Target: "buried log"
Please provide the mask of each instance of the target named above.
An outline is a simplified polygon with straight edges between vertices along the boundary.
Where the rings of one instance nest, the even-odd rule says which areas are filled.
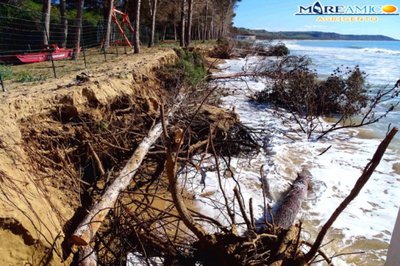
[[[302,202],[307,193],[308,185],[311,174],[307,170],[303,169],[301,173],[299,173],[291,188],[284,198],[283,200],[275,212],[273,217],[275,225],[284,229],[288,229],[292,226],[301,207]]]
[[[148,134],[139,145],[118,176],[110,186],[109,186],[99,202],[92,206],[92,207],[88,214],[76,229],[70,240],[73,244],[82,246],[83,245],[88,245],[100,227],[108,213],[114,206],[120,193],[130,185],[134,176],[150,148],[159,138],[163,130],[162,122],[159,122],[150,130]],[[178,96],[178,101],[172,108],[165,122],[166,124],[169,118],[171,118],[174,113],[179,107],[182,101],[182,96]]]

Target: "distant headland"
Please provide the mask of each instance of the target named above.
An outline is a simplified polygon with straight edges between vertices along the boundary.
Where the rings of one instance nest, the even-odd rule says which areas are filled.
[[[387,36],[381,35],[362,35],[344,34],[340,34],[332,32],[310,31],[286,31],[272,32],[264,30],[257,30],[242,28],[236,28],[238,34],[251,34],[256,35],[256,38],[261,40],[270,39],[286,39],[309,40],[345,40],[380,41],[400,41],[398,40]]]

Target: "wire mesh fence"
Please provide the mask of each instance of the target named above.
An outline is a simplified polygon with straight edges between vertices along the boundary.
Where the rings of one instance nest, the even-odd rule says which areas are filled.
[[[116,13],[116,21],[111,24],[110,43],[109,49],[104,49],[104,45],[106,33],[106,23],[102,15],[93,16],[92,12],[84,10],[81,28],[76,18],[63,19],[59,13],[57,5],[52,7],[49,33],[46,29],[42,12],[31,10],[18,6],[0,2],[0,85],[2,90],[12,89],[23,83],[29,83],[42,82],[48,79],[63,77],[67,74],[83,70],[88,67],[97,65],[107,61],[117,61],[119,57],[132,52],[131,47],[127,45],[128,41],[133,44],[133,32],[123,21],[124,17]],[[80,48],[77,52],[76,46],[77,36],[80,36]],[[78,51],[79,57],[73,59]],[[82,31],[78,34],[78,29]]]

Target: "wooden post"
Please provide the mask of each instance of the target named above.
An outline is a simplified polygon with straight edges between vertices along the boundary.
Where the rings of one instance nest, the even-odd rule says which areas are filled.
[[[82,43],[81,47],[83,55],[84,60],[84,64],[85,68],[87,68],[87,64],[85,50],[84,44],[83,33],[81,36],[81,45]]]
[[[0,82],[3,92],[6,92],[6,90],[4,86],[2,75],[1,71],[0,73]]]
[[[55,78],[57,78],[56,71],[53,58],[53,52],[50,47],[49,44],[48,46],[50,50],[50,58],[52,66],[53,72],[54,79]],[[47,42],[48,44],[49,42],[49,36],[46,29],[44,29],[44,33],[46,34]]]

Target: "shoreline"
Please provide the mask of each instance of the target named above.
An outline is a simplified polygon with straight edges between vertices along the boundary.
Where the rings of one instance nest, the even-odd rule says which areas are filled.
[[[287,169],[292,168],[286,175],[293,175],[293,167],[299,167],[298,163],[289,161],[306,156],[303,164],[313,167],[312,174],[316,177],[314,181],[315,199],[305,205],[306,210],[326,210],[324,216],[316,213],[307,218],[311,223],[309,229],[319,225],[322,220],[334,210],[337,200],[347,194],[346,190],[352,187],[352,180],[358,177],[360,171],[365,165],[379,142],[379,138],[370,139],[357,137],[363,131],[354,130],[353,136],[350,140],[345,133],[337,133],[337,136],[347,141],[344,143],[338,140],[331,143],[331,138],[321,143],[313,143],[305,142],[291,143],[291,141],[279,141],[279,134],[273,134],[274,138],[278,138],[270,144],[275,162],[267,163],[275,167],[274,174],[270,171],[268,175],[270,180],[277,179],[273,187],[279,187],[288,179],[281,176]],[[383,199],[390,197],[393,205],[390,209],[395,210],[398,206],[392,201],[397,199],[395,191],[400,192],[400,186],[388,189],[386,187],[393,173],[392,164],[400,156],[391,150],[385,160],[385,163],[375,175],[372,182],[363,192],[356,209],[350,208],[341,220],[342,222],[334,224],[334,228],[344,228],[343,237],[346,236],[343,244],[338,246],[337,252],[350,249],[348,241],[352,240],[352,230],[357,236],[368,235],[372,240],[365,239],[363,243],[372,247],[377,239],[374,235],[378,236],[381,230],[386,231],[384,245],[387,249],[390,239],[391,226],[386,216],[389,211]],[[224,105],[227,109],[235,106],[241,120],[250,124],[254,123],[254,117],[265,119],[261,124],[268,125],[270,129],[274,123],[272,118],[265,120],[267,113],[263,113],[259,110],[251,108],[244,94],[235,100],[234,96],[228,96],[228,103],[225,96]],[[360,217],[373,215],[369,219],[375,220],[376,225],[383,223],[383,227],[378,226],[368,234],[362,233],[357,229],[359,222],[354,222],[351,213],[359,213]],[[363,261],[364,265],[375,265],[383,262],[386,255],[386,250],[375,250],[366,257],[372,262]],[[335,146],[322,158],[317,156],[317,151],[325,148],[331,144]],[[314,147],[313,158],[307,158],[307,151],[310,146]],[[240,60],[230,60],[224,66],[235,64],[240,65]],[[246,84],[251,87],[256,84],[248,78]],[[360,202],[371,202],[378,201],[372,205],[366,206]],[[383,207],[386,211],[380,214],[375,212]],[[368,198],[373,195],[382,195],[377,198]],[[387,213],[378,220],[376,215],[382,215]],[[350,146],[345,143],[349,141],[353,142]],[[227,86],[233,86],[231,82],[227,82]],[[332,235],[333,239],[337,238],[338,234]],[[347,178],[346,182],[341,181],[341,178]],[[294,153],[288,157],[288,151]],[[361,213],[358,208],[365,209]],[[377,189],[381,192],[371,192]],[[352,229],[346,229],[350,224]],[[244,86],[237,84],[239,88]],[[324,195],[324,199],[318,198]],[[306,211],[303,215],[309,215]],[[390,217],[394,221],[396,217]],[[382,182],[383,176],[386,181]],[[239,66],[234,66],[239,70]],[[254,168],[254,172],[259,170]],[[373,252],[377,252],[375,257]]]

